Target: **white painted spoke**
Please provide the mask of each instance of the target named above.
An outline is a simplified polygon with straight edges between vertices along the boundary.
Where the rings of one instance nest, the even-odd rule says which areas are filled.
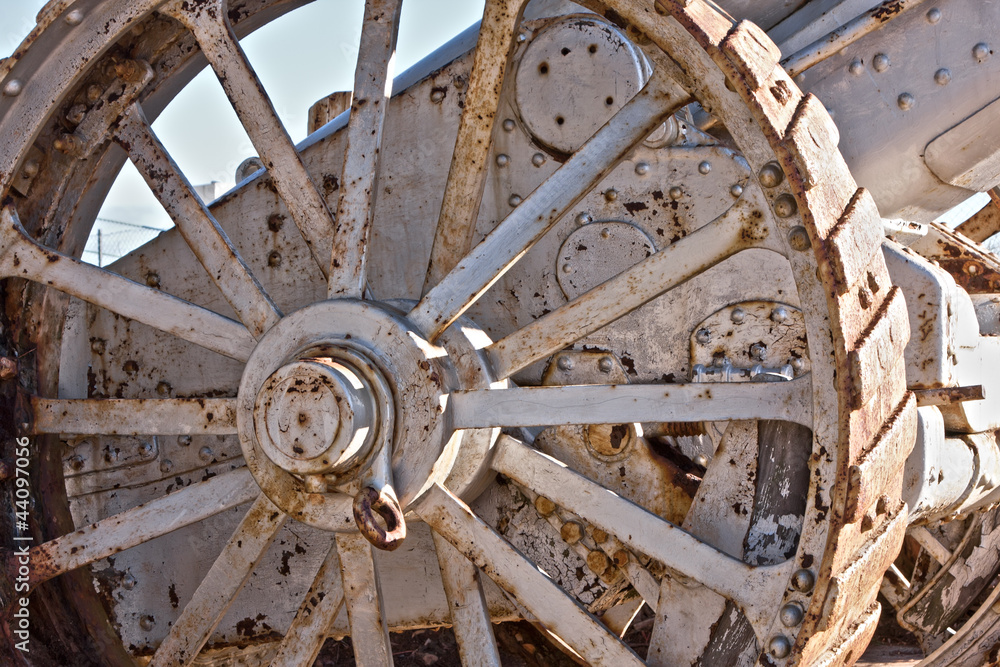
[[[750,566],[699,540],[685,531],[567,468],[559,462],[508,437],[498,442],[493,468],[537,493],[542,493],[559,506],[565,507],[593,525],[615,536],[634,550],[659,560],[671,570],[696,581],[730,600],[740,608],[756,630],[763,636],[773,619],[773,610],[786,588],[795,560],[773,566]]]
[[[741,200],[722,216],[686,237],[668,246],[600,285],[490,346],[487,352],[497,377],[506,378],[535,361],[546,357],[613,322],[680,284],[696,276],[723,260],[743,250],[760,244],[759,234],[747,233],[748,229],[759,230],[761,220],[750,217],[753,205]]]
[[[578,201],[618,164],[631,147],[649,135],[663,120],[686,102],[689,95],[658,69],[642,91],[631,100],[576,153],[529,196],[438,284],[427,294],[407,316],[432,340],[462,314],[512,266]]]
[[[736,419],[773,419],[811,425],[811,379],[807,376],[790,382],[766,382],[553,386],[459,391],[451,394],[449,404],[455,428],[483,428],[501,426],[556,426],[561,425],[701,421],[720,421]]]
[[[96,523],[45,543],[31,549],[31,580],[36,584],[200,521],[251,500],[260,493],[248,469],[241,468],[177,490],[163,497],[101,520]]]
[[[221,620],[263,556],[286,519],[286,515],[271,503],[264,494],[260,494],[234,533],[157,650],[150,663],[150,667],[181,667],[190,664],[196,658],[216,626]]]
[[[393,664],[392,653],[380,584],[373,557],[373,547],[360,533],[337,533],[336,538],[336,547],[339,553],[344,596],[346,602],[356,663],[361,667],[389,666]]]
[[[474,564],[467,559],[438,533],[432,533],[455,636],[458,644],[463,667],[500,667],[501,663],[483,590],[479,572]]]
[[[347,143],[343,168],[331,267],[329,273],[328,294],[331,298],[344,297],[362,298],[366,277],[367,248],[370,236],[379,167],[379,160],[385,117],[391,92],[396,43],[402,0],[367,0],[356,72],[353,99],[347,129]]]
[[[310,248],[312,254],[325,275],[329,265],[334,227],[333,217],[312,180],[287,132],[279,120],[272,104],[240,46],[227,18],[228,3],[224,0],[209,0],[201,2],[173,0],[159,10],[177,19],[191,31],[216,74],[226,94],[257,151],[277,191]]]
[[[51,399],[32,397],[34,419],[32,426],[34,433],[46,433],[88,435],[219,435],[236,434],[236,399],[226,398],[216,399]]]
[[[277,654],[271,662],[269,667],[299,667],[312,665],[320,651],[334,621],[343,606],[344,598],[337,547],[332,546],[280,646]]]
[[[156,196],[201,264],[248,329],[258,338],[281,318],[281,314],[230,241],[227,235],[208,210],[152,130],[141,108],[134,103],[125,113],[116,132],[116,139],[128,153],[131,160]]]
[[[469,507],[439,484],[434,484],[416,509],[422,519],[511,595],[553,633],[561,638],[591,665],[643,665],[641,659],[538,568],[485,523],[473,514]]]
[[[254,338],[243,325],[186,301],[59,253],[37,244],[22,227],[13,206],[6,206],[0,214],[0,277],[19,277],[48,286],[218,353],[242,361],[247,360],[255,345]]]
[[[470,250],[486,179],[493,130],[509,56],[525,0],[498,0],[487,2],[480,28],[477,47],[443,200],[424,287],[424,293],[443,279]]]

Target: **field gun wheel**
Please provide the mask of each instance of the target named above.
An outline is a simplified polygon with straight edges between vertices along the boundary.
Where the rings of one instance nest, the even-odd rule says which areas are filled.
[[[295,151],[234,38],[303,3],[273,0],[101,2],[50,2],[26,44],[0,67],[0,179],[6,346],[20,359],[19,435],[30,438],[37,507],[31,577],[42,633],[63,636],[31,655],[36,664],[181,665],[234,655],[275,665],[311,665],[327,634],[351,634],[360,665],[391,662],[388,630],[453,623],[465,664],[499,664],[488,620],[530,614],[591,664],[640,664],[644,661],[582,606],[611,618],[631,586],[658,609],[647,663],[668,665],[683,657],[706,664],[848,664],[858,658],[875,630],[879,579],[898,551],[908,521],[897,475],[915,436],[915,400],[906,390],[902,359],[909,329],[900,288],[892,286],[879,248],[883,234],[877,209],[838,156],[836,129],[819,100],[802,94],[780,67],[778,51],[756,25],[732,22],[702,0],[592,4],[596,15],[524,20],[517,2],[488,2],[476,56],[445,63],[391,103],[382,98],[400,3],[368,1],[351,120],[329,125]],[[214,67],[266,168],[208,209],[200,202],[148,124],[205,60]],[[567,113],[531,115],[502,76],[512,48],[530,76],[549,76],[551,64],[531,48],[559,28],[597,35],[586,58],[602,58],[599,38],[636,49],[636,91],[629,101],[606,96],[610,119],[574,142]],[[672,239],[644,231],[642,210],[678,211],[689,192],[657,176],[657,136],[677,126],[673,116],[692,101],[719,120],[710,147],[717,161],[697,161],[696,174],[746,173],[720,190],[729,204],[710,218],[700,203]],[[76,261],[100,203],[125,159],[132,159],[178,227],[103,272]],[[406,184],[396,178],[415,137],[392,126],[393,103],[423,112],[458,136],[427,202],[410,210],[404,244],[383,234],[392,217],[380,212]],[[565,592],[558,559],[542,563],[558,584],[513,546],[533,522],[559,526],[557,553],[586,562],[578,571],[599,592],[584,602]],[[581,259],[580,233],[628,248],[650,246],[596,282],[548,275],[531,262],[546,248],[563,274]],[[708,326],[752,322],[772,338],[729,352]],[[531,190],[505,192],[495,169],[541,174]],[[676,443],[711,427],[726,434],[699,457]],[[519,134],[533,147],[523,167],[495,148]],[[648,498],[626,478],[628,468],[668,483]],[[266,579],[292,563],[309,573],[303,586]],[[711,284],[759,264],[769,281]],[[555,299],[526,317],[502,300]],[[400,277],[389,268],[420,254],[419,270]],[[506,204],[503,216],[477,215],[484,186],[486,208]],[[588,362],[612,384],[576,374]],[[500,501],[505,496],[531,502],[520,514]],[[384,150],[383,127],[405,150]],[[87,108],[79,124],[67,120],[67,109]],[[802,355],[768,357],[796,343]],[[428,573],[439,564],[444,590]]]

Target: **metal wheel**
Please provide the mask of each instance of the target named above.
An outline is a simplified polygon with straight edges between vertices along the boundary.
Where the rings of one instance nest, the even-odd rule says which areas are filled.
[[[842,664],[859,657],[880,615],[874,595],[907,527],[897,474],[913,439],[915,404],[906,390],[901,356],[909,328],[899,288],[892,287],[880,252],[881,222],[868,193],[858,189],[836,150],[837,132],[820,102],[801,93],[779,66],[777,50],[753,23],[734,24],[704,2],[609,2],[582,19],[523,15],[520,2],[488,2],[474,58],[457,48],[391,102],[384,97],[400,2],[368,0],[350,121],[334,121],[296,150],[284,132],[235,38],[301,3],[274,0],[98,2],[50,2],[24,47],[0,68],[0,190],[4,199],[0,250],[10,346],[21,360],[21,434],[31,434],[35,498],[45,520],[35,524],[30,570],[35,601],[64,637],[31,655],[36,664],[190,664],[231,651],[275,665],[310,665],[328,634],[350,633],[359,665],[391,663],[388,629],[453,624],[465,664],[499,664],[489,619],[532,616],[591,664],[639,664],[642,660],[610,630],[624,624],[590,600],[591,615],[560,566],[583,556],[599,598],[613,610],[629,584],[657,611],[648,663]],[[266,166],[209,209],[201,203],[148,124],[207,58]],[[580,129],[566,111],[523,101],[534,80],[504,75],[510,60],[536,78],[556,73],[540,44],[563,28],[594,36],[586,57],[603,58],[604,45],[635,48],[635,90],[629,100],[600,95],[609,121]],[[101,201],[124,160],[132,159],[178,227],[105,271],[75,261]],[[717,119],[715,161],[696,161],[697,173],[744,174],[721,189],[727,205],[691,204],[658,152],[679,122],[672,116],[694,101]],[[558,559],[536,566],[513,545],[536,520],[559,527]],[[581,241],[593,234],[618,248],[615,260],[581,280],[536,270],[557,255],[561,273],[590,260]],[[724,317],[735,326],[751,320],[772,345],[729,352],[708,326]],[[722,442],[696,455],[673,437],[727,422]],[[641,231],[653,211],[691,211],[660,239]],[[531,500],[529,519],[500,500],[504,492]],[[773,357],[791,333],[803,354]],[[578,374],[587,362],[612,383]],[[652,450],[672,446],[668,465]],[[629,471],[659,484],[631,483]]]

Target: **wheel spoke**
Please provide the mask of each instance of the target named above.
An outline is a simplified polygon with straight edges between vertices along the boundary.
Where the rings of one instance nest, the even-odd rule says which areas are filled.
[[[188,2],[184,0],[173,0],[159,10],[177,19],[191,31],[216,74],[235,111],[258,153],[277,191],[302,234],[320,268],[325,275],[329,265],[334,227],[333,217],[308,173],[303,162],[240,45],[228,22],[226,2],[222,0],[209,0],[205,2]]]
[[[740,608],[756,630],[763,636],[773,619],[774,604],[785,590],[795,560],[773,566],[750,566],[699,540],[681,529],[567,468],[555,460],[512,439],[505,439],[499,442],[492,468],[538,493],[542,493],[559,506],[566,507],[591,524],[617,537],[631,548],[660,561],[671,570],[696,581],[730,600]]]
[[[343,606],[344,600],[343,586],[340,571],[341,566],[336,546],[332,546],[311,587],[307,593],[275,657],[270,663],[270,667],[297,667],[313,664],[321,649],[331,626]]]
[[[631,100],[576,153],[529,196],[436,286],[428,293],[407,316],[432,340],[463,313],[512,266],[578,201],[618,164],[630,148],[650,134],[663,120],[686,102],[689,95],[658,69],[642,91]]]
[[[393,664],[392,653],[379,577],[374,563],[372,545],[358,533],[343,534],[338,533],[336,537],[336,547],[339,553],[344,596],[346,601],[356,662],[361,667],[370,667]]]
[[[759,235],[748,232],[750,228],[759,229],[759,222],[748,215],[754,208],[752,204],[741,201],[717,219],[686,237],[666,247],[595,288],[491,345],[487,352],[497,377],[506,378],[535,361],[546,357],[613,322],[680,284],[696,276],[728,257],[748,248],[760,245]]]
[[[268,548],[287,517],[264,496],[260,494],[234,533],[157,650],[150,663],[150,667],[179,667],[190,664],[197,656]]]
[[[67,400],[32,397],[31,401],[34,413],[33,432],[84,435],[223,435],[236,434],[236,399],[71,399]]]
[[[468,89],[434,240],[424,288],[424,293],[438,283],[469,252],[486,180],[493,130],[509,56],[525,0],[497,0],[486,2]]]
[[[451,393],[450,405],[455,428],[472,428],[567,425],[699,421],[719,421],[735,419],[775,419],[811,425],[811,379],[806,377],[786,382],[761,382],[561,386],[527,387],[462,391]]]
[[[479,572],[473,563],[468,560],[438,533],[433,533],[433,537],[448,603],[453,628],[459,648],[462,667],[499,667],[501,663],[483,590]]]
[[[440,485],[435,483],[416,510],[422,519],[511,595],[552,632],[561,638],[590,664],[625,665],[642,665],[640,658],[620,641],[547,576],[472,512],[464,503]]]
[[[31,549],[31,581],[33,585],[195,523],[252,500],[259,492],[249,471],[244,467],[183,488],[163,497],[107,518],[89,526],[50,541]]]
[[[230,241],[228,237],[200,199],[150,127],[141,107],[134,103],[126,112],[116,132],[116,139],[127,151],[130,158],[173,221],[198,260],[252,334],[258,338],[281,318],[281,314]]]
[[[239,323],[178,298],[51,250],[36,243],[22,227],[13,206],[6,206],[0,214],[3,227],[0,231],[0,277],[22,278],[48,286],[218,353],[245,362],[255,346],[255,341],[246,328]]]
[[[343,169],[331,268],[329,273],[328,296],[362,298],[366,280],[366,266],[379,167],[379,158],[386,111],[390,97],[397,36],[402,0],[367,0],[356,72],[353,100],[347,128],[347,144]]]

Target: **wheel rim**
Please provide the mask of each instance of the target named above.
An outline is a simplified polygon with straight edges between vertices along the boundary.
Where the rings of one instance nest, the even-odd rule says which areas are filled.
[[[707,571],[663,551],[658,554],[673,570],[691,576],[734,601],[752,621],[758,646],[778,662],[792,655],[808,660],[819,659],[829,647],[842,645],[834,659],[843,660],[869,637],[878,611],[864,569],[881,571],[898,547],[906,511],[898,506],[899,489],[883,480],[884,470],[861,470],[859,483],[844,482],[845,472],[861,463],[862,453],[883,445],[877,436],[887,421],[893,438],[905,439],[893,430],[905,432],[914,406],[903,397],[901,368],[893,363],[901,357],[896,291],[887,289],[889,282],[870,231],[879,224],[840,161],[823,169],[815,159],[816,144],[830,150],[836,142],[827,117],[812,99],[803,99],[776,65],[777,58],[751,41],[760,34],[744,23],[735,28],[700,2],[686,8],[663,5],[678,22],[649,15],[636,5],[617,2],[614,10],[705,80],[687,81],[704,107],[715,109],[738,142],[754,174],[779,157],[787,180],[781,187],[766,188],[752,182],[745,198],[764,209],[768,223],[716,221],[707,236],[735,235],[748,245],[761,244],[788,257],[803,305],[812,358],[834,358],[834,364],[814,364],[805,403],[812,403],[813,453],[809,498],[803,517],[806,526],[793,557],[784,564],[736,570],[744,582],[715,582],[726,560],[715,550],[691,543],[692,552],[710,564]],[[485,242],[459,263],[466,251],[436,244],[428,280],[433,288],[407,315],[410,324],[432,341],[475,302],[451,287],[469,281],[480,295],[516,259],[519,247],[510,241],[525,234],[535,200],[548,206],[556,194],[548,194],[583,176],[599,180],[593,166],[576,166],[615,146],[614,159],[655,128],[657,121],[627,137],[608,129],[606,139],[581,148],[564,166],[566,178],[555,177],[525,201],[508,228],[522,231],[506,239]],[[276,176],[274,182],[317,258],[328,255],[326,244],[332,244],[352,270],[332,273],[326,292],[333,297],[363,297],[365,261],[366,228],[371,215],[371,204],[353,195],[371,186],[363,177],[375,173],[372,165],[348,151],[347,171],[363,180],[339,200],[338,220],[350,230],[346,235],[325,235],[320,228],[327,215],[318,195],[296,173],[298,160],[288,157],[289,144],[275,146],[258,146]],[[559,591],[541,579],[526,585],[491,558],[490,548],[516,559],[486,525],[474,518],[454,495],[436,485],[426,472],[413,492],[400,495],[405,508],[411,509],[433,526],[450,597],[476,591],[475,570],[461,558],[455,559],[445,541],[461,548],[481,569],[509,587],[536,616]],[[352,634],[373,639],[354,646],[370,646],[373,653],[357,655],[362,663],[382,661],[386,645],[380,595],[374,594],[374,606],[357,606],[362,592],[378,590],[370,549],[351,534],[339,536],[314,585],[334,587],[337,571],[343,568],[346,586]],[[485,353],[501,378],[578,340],[580,331],[614,318],[615,306],[594,309],[598,321],[580,322],[570,309],[556,310],[548,320],[492,344]],[[259,337],[282,317],[241,260],[216,238],[202,240],[203,260],[217,274],[227,271],[232,280],[218,282],[251,337]],[[176,625],[154,661],[178,665],[199,649],[213,629],[204,620],[221,614],[210,587],[195,593],[183,620]],[[234,541],[253,533],[258,540],[246,550],[228,546],[209,573],[252,569],[284,520],[262,495],[243,520]],[[563,618],[542,618],[589,660],[632,659],[622,645],[612,639],[593,640],[607,634],[571,602],[560,602]],[[456,397],[452,408],[457,425],[494,432],[500,426],[521,426],[515,414],[501,411],[501,419],[480,419],[480,407],[494,403],[488,374],[480,370],[479,385],[448,385]],[[198,314],[196,326],[172,331],[191,340],[199,329],[227,342],[207,344],[203,336],[194,341],[237,359],[245,359],[255,342],[226,322]],[[492,467],[539,493],[544,489],[529,472],[535,468],[559,475],[528,449],[506,438]],[[539,391],[506,395],[527,403],[547,403],[552,410],[603,399],[600,389],[589,396],[580,389]],[[469,486],[477,487],[492,437],[466,447],[443,445],[450,459],[437,481],[446,480],[459,451],[469,450],[473,464],[458,464]],[[140,152],[136,159],[157,161],[157,143],[147,130],[140,113],[132,112],[119,131],[119,139]],[[589,486],[572,475],[561,478],[570,490],[560,503],[609,533],[617,529],[603,513],[609,502],[582,509],[576,496]],[[307,658],[318,632],[304,620],[294,626],[283,649],[287,665]],[[445,195],[446,219],[439,230],[466,229],[469,206],[448,204],[463,199],[462,184],[456,176]],[[39,394],[54,396],[58,352],[43,341],[38,381]],[[662,114],[671,109],[668,103],[640,95],[620,113],[647,121],[651,112]],[[728,408],[687,417],[696,420],[762,417],[788,420],[788,412],[771,414]],[[636,306],[659,293],[643,297],[616,291],[613,284],[602,296],[596,290],[582,296],[591,307],[630,296]],[[731,404],[776,405],[782,395],[769,392],[724,394]],[[25,119],[35,100],[18,96],[0,123],[0,129]],[[471,646],[477,633],[489,633],[480,608],[479,617],[454,622]],[[16,213],[33,229],[43,221],[23,208],[6,208],[5,231],[10,239]],[[54,279],[68,291],[74,272],[60,278],[50,269],[32,277],[44,283]],[[376,51],[386,27],[373,20],[365,33]],[[178,8],[175,12],[196,34],[208,24]],[[130,8],[122,30],[153,8]],[[184,209],[183,197],[170,203],[192,218],[204,215],[196,206]],[[4,156],[2,164],[19,165],[28,148],[20,143],[20,153]],[[574,424],[610,419],[607,415],[588,416],[577,409]],[[211,57],[234,68],[233,52],[222,49]],[[36,419],[65,405],[36,403]],[[60,247],[73,251],[73,230],[63,233]],[[57,554],[71,539],[44,546],[46,554]],[[650,555],[655,545],[633,541],[632,548]],[[770,591],[762,609],[755,607],[752,595]],[[679,534],[660,522],[657,527],[675,543]],[[54,575],[71,563],[55,557]],[[38,430],[57,433],[68,427],[63,423]],[[91,561],[94,551],[71,562],[76,566]],[[68,91],[74,77],[65,77],[56,86]],[[672,421],[667,417],[627,419],[623,421]],[[478,124],[468,131],[472,144],[482,128]],[[686,276],[661,277],[667,287]],[[487,10],[487,27],[492,12],[504,12],[491,2]],[[719,248],[721,261],[737,239]],[[60,232],[50,229],[46,241],[54,244]],[[208,408],[191,417],[203,425]],[[796,607],[802,611],[796,623],[787,623]],[[368,126],[381,124],[378,114],[365,120]],[[668,90],[673,84],[664,76],[657,84]],[[723,79],[727,75],[736,93],[727,92]],[[259,16],[285,7],[261,7]],[[837,226],[848,204],[847,225]],[[880,363],[896,370],[887,374],[877,370]],[[671,62],[656,62],[661,75]],[[513,41],[512,26],[500,36]],[[45,30],[36,43],[43,44],[51,33]],[[31,69],[30,57],[18,67]],[[544,597],[533,598],[535,584]],[[653,518],[634,515],[641,524]],[[857,558],[865,568],[849,566]],[[8,78],[21,75],[17,65]],[[356,137],[348,125],[348,142]],[[851,254],[841,249],[854,242]],[[186,638],[179,628],[192,630]],[[253,499],[244,495],[229,501]],[[558,337],[566,329],[576,333]],[[808,235],[802,243],[800,228]]]

